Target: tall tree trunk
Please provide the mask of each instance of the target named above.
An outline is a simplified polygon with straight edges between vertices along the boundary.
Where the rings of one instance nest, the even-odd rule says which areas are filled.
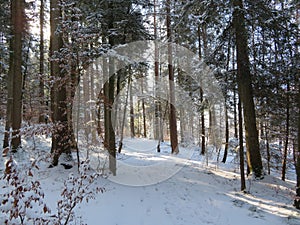
[[[92,105],[91,107],[90,105],[91,115],[91,120],[93,121],[91,129],[92,139],[92,144],[96,144],[96,128],[95,130],[96,122],[96,117],[95,112]],[[90,72],[89,71],[90,77],[90,88],[91,86],[90,93],[91,99],[94,100],[95,98],[95,85],[94,70],[91,68],[89,68]]]
[[[84,110],[84,126],[85,136],[88,144],[89,142],[89,134],[91,134],[91,130],[90,121],[91,120],[90,113],[90,106],[89,108],[90,102],[89,103],[90,97],[90,83],[89,79],[90,75],[88,70],[87,72],[87,75],[85,79],[83,81],[83,97],[84,105],[87,106]],[[91,89],[93,89],[92,87]]]
[[[185,130],[185,126],[184,126],[186,122],[185,120],[184,109],[182,108],[181,107],[179,111],[180,119],[180,135],[181,139],[180,142],[183,143],[186,141],[185,138],[185,133],[184,135]]]
[[[161,104],[159,100],[158,99],[158,92],[159,72],[159,53],[157,43],[157,37],[158,39],[157,30],[157,16],[156,14],[157,0],[154,0],[154,11],[153,15],[154,37],[155,41],[154,46],[154,57],[155,63],[154,61],[155,83],[155,93],[156,97],[155,102],[155,113],[154,132],[154,139],[159,140],[159,144],[162,138],[162,134],[160,133],[162,124],[161,123]],[[158,145],[157,148],[158,153],[160,150],[160,146]]]
[[[297,182],[296,187],[300,190],[300,85],[297,86],[299,86],[298,89],[298,148],[296,154],[296,168]],[[300,198],[300,191],[298,197],[299,196]]]
[[[233,96],[234,112],[234,137],[237,138],[238,138],[238,126],[237,105],[237,94],[236,85],[234,85],[233,90]],[[235,71],[235,47],[233,47],[232,52],[232,70]]]
[[[266,142],[267,158],[267,168],[269,176],[270,174],[270,162],[271,156],[270,151],[269,140],[267,126],[268,126],[266,122],[265,124],[265,136]]]
[[[56,125],[52,132],[52,143],[51,152],[53,157],[51,167],[57,165],[60,156],[63,152],[71,157],[71,153],[72,149],[77,148],[75,137],[72,127],[71,110],[72,112],[72,103],[68,105],[68,102],[72,102],[75,92],[75,86],[78,84],[77,71],[73,71],[73,64],[71,65],[72,69],[71,74],[61,71],[61,67],[62,59],[59,55],[60,51],[63,46],[63,41],[62,34],[57,31],[60,21],[62,13],[60,7],[60,0],[50,0],[50,30],[51,34],[50,43],[50,55],[52,58],[50,63],[51,77],[54,81],[54,85],[51,89],[51,99],[52,121]]]
[[[7,82],[7,94],[6,113],[6,117],[5,130],[3,144],[3,149],[10,147],[11,133],[11,128],[12,124],[11,123],[13,100],[13,69],[11,69],[8,71]],[[10,51],[9,64],[9,68],[13,68],[13,51]],[[10,49],[12,49],[13,44],[13,40],[10,40]]]
[[[114,100],[115,80],[115,76],[113,75],[115,70],[114,67],[114,60],[111,58],[110,57],[109,64],[109,75],[110,73],[109,82],[109,89],[108,96],[109,101],[108,120],[108,127],[109,143],[108,141],[109,147],[109,168],[113,175],[115,176],[116,174],[116,154],[115,137],[115,133],[114,128],[112,122],[112,107]]]
[[[250,66],[248,51],[247,38],[247,31],[245,25],[243,2],[242,0],[234,0],[233,4],[234,8],[233,19],[233,24],[235,29],[237,52],[237,71],[238,89],[239,93],[243,106],[246,139],[247,155],[250,172],[253,172],[255,177],[259,178],[263,178],[263,169],[261,156],[259,147],[258,134],[256,123],[256,119],[252,87],[251,81]]]
[[[227,91],[228,91],[226,86],[225,84],[225,89],[224,93],[225,99],[225,144],[224,153],[222,161],[224,163],[226,162],[228,153],[229,137],[229,127],[228,108],[227,104],[228,98]],[[227,53],[227,57],[226,70],[229,71],[230,57],[230,42],[228,45]],[[225,83],[229,82],[228,81],[228,76],[226,72],[225,77]]]
[[[118,153],[122,153],[121,152],[123,146],[124,130],[126,115],[127,108],[128,104],[128,100],[129,94],[131,77],[129,76],[128,80],[127,89],[125,100],[125,104],[123,108],[124,108],[123,113],[122,121],[121,125],[120,134],[120,138],[118,150]]]
[[[144,96],[142,99],[142,109],[143,125],[143,135],[145,139],[147,136],[147,129],[146,118],[146,114],[145,103]],[[144,93],[144,83],[142,78],[141,81],[141,91],[142,97]]]
[[[176,109],[174,105],[175,103],[175,90],[174,75],[172,51],[172,41],[171,20],[171,0],[167,0],[166,3],[167,14],[166,17],[167,30],[168,48],[168,67],[169,79],[170,101],[169,105],[170,109],[169,121],[170,131],[171,146],[172,150],[172,154],[178,154],[179,152],[178,144],[177,127],[176,113]]]
[[[224,163],[226,162],[228,153],[229,137],[229,129],[228,114],[228,110],[226,104],[225,106],[225,146],[224,153],[222,161]]]
[[[201,114],[201,155],[204,155],[206,151],[206,143],[205,134],[206,136],[205,131],[205,120],[204,111],[204,107],[202,107]],[[204,100],[203,93],[204,95],[202,88],[200,88],[200,98],[201,104],[204,104]]]
[[[216,116],[215,107],[216,106],[212,105],[209,110],[209,136],[208,134],[209,138],[209,144],[214,145],[212,146],[216,146],[217,142],[216,141],[216,124],[217,126],[216,120]]]
[[[237,104],[236,97],[237,99],[236,93],[237,95],[236,88],[234,87],[233,101],[234,107],[234,137],[237,138],[238,138],[238,126],[237,111]]]
[[[285,138],[285,142],[283,158],[282,165],[282,177],[281,177],[284,182],[285,180],[286,173],[287,161],[287,157],[289,141],[289,132],[290,128],[289,124],[290,116],[290,92],[290,85],[288,80],[287,83],[287,91],[286,108],[286,123]]]
[[[23,85],[22,66],[22,39],[24,31],[25,25],[25,21],[24,0],[11,0],[11,25],[12,23],[11,32],[12,36],[10,40],[10,53],[8,79],[8,92],[6,126],[5,125],[6,131],[4,137],[3,147],[5,148],[10,146],[14,152],[21,146],[21,137],[20,132],[22,116],[22,89]],[[10,131],[12,128],[12,135],[11,139],[10,138]],[[11,145],[9,144],[10,140],[11,140]]]
[[[130,94],[129,99],[130,97],[130,104],[129,102],[130,108],[130,128],[131,138],[134,138],[135,136],[135,124],[134,117],[135,117],[134,113],[133,98],[132,82],[131,80],[130,90]],[[132,72],[130,71],[129,71],[130,73]],[[130,79],[132,79],[131,76]]]
[[[44,8],[45,8],[44,4],[44,0],[40,0],[40,44],[39,48],[40,54],[39,65],[39,77],[39,98],[40,103],[39,114],[39,121],[40,123],[47,122],[45,118],[46,118],[46,115],[44,113],[45,102],[44,99],[45,98],[44,91],[44,61],[45,63],[44,54],[44,19],[45,21],[44,14]]]
[[[114,128],[112,122],[112,108],[114,100],[115,93],[115,60],[110,57],[109,59],[108,68],[109,74],[108,72],[109,79],[105,82],[104,93],[106,101],[104,109],[105,137],[105,144],[109,154],[109,169],[113,175],[116,175],[116,154],[115,137],[115,133]],[[114,29],[115,16],[114,15],[114,2],[108,2],[107,7],[109,11],[108,18],[107,31]],[[115,47],[115,36],[112,34],[110,34],[108,40],[111,47]]]
[[[201,155],[204,155],[205,153],[205,145],[206,147],[205,138],[205,122],[204,107],[202,107],[200,114],[201,112]],[[198,51],[199,59],[203,58],[202,57],[201,42],[201,29],[199,24],[198,29]],[[204,95],[203,90],[200,86],[200,101],[203,106],[204,103]],[[204,46],[204,48],[205,50],[207,46]]]
[[[296,166],[296,194],[297,198],[294,200],[294,204],[296,207],[296,208],[300,209],[300,83],[298,83],[298,144],[297,149],[295,153],[296,163],[295,168]],[[300,15],[300,4],[298,4],[296,10],[296,20],[299,21]],[[297,37],[297,42],[300,43],[300,40],[299,35],[298,35]],[[298,44],[297,46],[296,51],[297,53],[298,51]],[[299,28],[298,31],[298,33],[299,34]],[[298,24],[299,26],[299,23]]]
[[[243,134],[243,121],[241,101],[239,97],[238,106],[238,111],[239,129],[239,150],[240,162],[240,166],[241,184],[241,191],[244,191],[246,188],[245,176],[244,167],[244,159]]]

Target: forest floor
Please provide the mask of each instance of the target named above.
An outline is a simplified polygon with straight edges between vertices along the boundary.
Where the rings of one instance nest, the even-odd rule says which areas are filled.
[[[216,162],[215,157],[204,157],[199,155],[199,149],[191,146],[181,147],[179,155],[170,156],[170,147],[167,142],[162,144],[161,153],[156,153],[156,142],[152,140],[127,138],[124,142],[124,149],[117,159],[118,165],[117,176],[113,176],[106,171],[107,160],[92,149],[89,154],[91,160],[92,170],[98,169],[103,174],[93,182],[93,188],[99,187],[104,188],[104,192],[95,194],[95,199],[79,204],[74,210],[76,218],[71,224],[80,224],[80,220],[87,225],[151,225],[155,224],[172,225],[200,225],[204,224],[221,225],[300,225],[300,211],[293,208],[293,203],[295,184],[295,177],[292,172],[288,174],[288,178],[284,183],[274,171],[271,175],[266,175],[261,181],[250,178],[246,179],[247,193],[240,192],[240,177],[237,163],[233,153],[230,153],[226,164]],[[48,168],[49,162],[42,160],[38,162],[40,168],[34,174],[35,179],[39,180],[45,195],[45,201],[51,210],[55,211],[66,179],[70,173],[77,174],[77,167],[75,162],[73,168],[67,170],[61,165],[54,168]],[[23,153],[18,153],[15,159],[21,166],[32,157],[41,156],[49,151],[51,143],[50,138],[45,136],[37,136],[33,142],[32,137],[23,140]],[[1,157],[0,164],[1,175],[3,174],[6,157]],[[0,195],[7,191],[4,187],[4,180],[0,180],[1,189]],[[0,215],[0,225],[4,222],[5,215]]]

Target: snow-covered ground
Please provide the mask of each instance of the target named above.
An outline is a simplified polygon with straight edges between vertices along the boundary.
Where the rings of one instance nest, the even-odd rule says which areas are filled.
[[[71,224],[79,224],[80,220],[89,225],[140,225],[144,224],[181,225],[200,225],[204,224],[225,225],[300,225],[300,211],[292,207],[293,201],[295,184],[294,180],[281,181],[278,177],[266,175],[263,180],[247,179],[246,184],[248,193],[241,193],[238,166],[231,154],[226,164],[218,163],[213,160],[200,156],[198,148],[192,147],[181,148],[181,152],[176,156],[170,156],[170,147],[167,143],[163,143],[161,153],[156,153],[156,142],[152,140],[127,138],[124,142],[124,148],[122,153],[118,155],[118,173],[116,178],[104,171],[105,176],[101,176],[93,183],[94,187],[100,187],[106,190],[102,193],[97,193],[94,200],[82,203],[75,208],[76,220]],[[45,194],[45,201],[54,212],[63,187],[63,183],[70,172],[77,173],[76,166],[69,170],[65,170],[61,165],[54,168],[47,168],[48,162],[41,161],[34,177],[40,181]],[[42,155],[41,150],[49,150],[50,140],[44,136],[36,138],[34,147],[37,152],[31,155]],[[23,141],[25,150],[27,145],[33,148],[33,140]],[[95,160],[96,155],[91,153],[90,157],[100,164],[103,158]],[[4,165],[5,158],[1,158],[1,173],[3,173]],[[0,215],[0,224],[3,224],[4,215]],[[4,193],[6,189],[2,188],[0,194]],[[30,159],[27,155],[23,160]],[[3,179],[0,184],[3,187]]]

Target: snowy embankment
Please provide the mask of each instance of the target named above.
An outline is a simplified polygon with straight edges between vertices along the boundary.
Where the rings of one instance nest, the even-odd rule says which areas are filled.
[[[93,185],[104,188],[104,193],[97,193],[95,199],[88,202],[84,202],[75,208],[76,220],[71,224],[77,224],[81,221],[89,225],[140,225],[144,224],[183,225],[200,225],[204,224],[225,225],[272,225],[300,225],[300,213],[292,205],[294,193],[295,182],[288,180],[284,182],[273,176],[267,176],[262,180],[247,179],[247,194],[239,192],[240,182],[236,163],[230,158],[227,164],[214,163],[199,155],[199,151],[194,148],[182,148],[178,156],[170,156],[169,146],[164,142],[161,153],[155,153],[156,142],[142,139],[126,139],[124,143],[124,151],[118,157],[118,176],[99,177]],[[45,195],[45,201],[54,212],[63,187],[63,183],[70,172],[77,173],[76,167],[66,171],[62,166],[49,169],[47,162],[41,161],[39,165],[40,169],[35,173],[35,177],[40,181]],[[35,151],[49,148],[49,138],[39,137],[35,143]],[[1,172],[3,167],[6,158],[1,158]],[[32,142],[24,140],[25,145],[32,146]],[[89,157],[97,157],[91,153]],[[30,157],[23,157],[24,161]],[[6,190],[2,189],[0,194]],[[0,220],[4,218],[2,214]]]

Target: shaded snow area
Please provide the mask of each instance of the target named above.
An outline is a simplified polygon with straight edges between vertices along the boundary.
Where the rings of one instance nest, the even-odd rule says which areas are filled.
[[[102,175],[95,180],[89,189],[103,188],[104,192],[95,193],[94,198],[79,204],[74,208],[75,218],[68,224],[109,225],[196,225],[208,224],[217,225],[300,225],[300,212],[292,206],[293,202],[295,184],[294,180],[288,180],[284,182],[275,176],[267,176],[262,180],[255,180],[249,177],[246,182],[248,194],[240,192],[240,182],[238,166],[232,154],[228,159],[227,164],[215,163],[215,159],[206,158],[199,155],[199,150],[195,147],[181,147],[179,155],[170,156],[170,146],[164,142],[161,147],[161,153],[156,152],[156,141],[143,139],[125,139],[123,152],[117,158],[118,165],[117,176],[113,177],[106,171],[107,164],[103,152],[91,151],[88,156],[95,165],[99,162],[97,169],[101,168]],[[57,203],[61,198],[64,182],[71,172],[76,178],[77,170],[77,165],[67,171],[60,165],[54,168],[48,168],[47,156],[50,146],[49,137],[41,136],[35,138],[35,143],[31,140],[23,140],[23,151],[14,156],[19,168],[33,157],[45,158],[37,163],[39,168],[33,171],[33,178],[41,182],[41,187],[45,196],[44,200],[54,215],[57,209]],[[5,181],[1,180],[1,196],[8,191]],[[1,157],[1,174],[3,174],[5,161],[9,159]],[[4,223],[5,216],[3,213],[0,217],[0,224]],[[87,173],[92,173],[96,168],[92,166]],[[17,219],[14,224],[20,224]],[[32,224],[30,221],[24,224]]]

